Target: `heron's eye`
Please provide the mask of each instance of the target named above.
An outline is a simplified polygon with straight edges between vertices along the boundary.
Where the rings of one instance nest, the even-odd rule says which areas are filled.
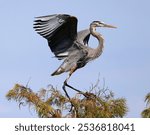
[[[101,22],[97,23],[98,26],[103,27],[103,23],[99,23]]]

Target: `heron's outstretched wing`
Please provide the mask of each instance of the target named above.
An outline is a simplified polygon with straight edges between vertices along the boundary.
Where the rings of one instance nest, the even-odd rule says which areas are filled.
[[[82,44],[88,46],[88,42],[90,37],[90,30],[88,29],[84,29],[86,30],[79,31],[77,34],[77,41]]]
[[[48,43],[51,50],[55,55],[57,57],[58,55],[58,58],[60,54],[64,54],[64,56],[67,55],[68,52],[67,51],[73,44],[74,41],[77,37],[77,18],[69,15],[63,14],[55,14],[53,15],[37,17],[34,24],[35,31],[48,40]]]

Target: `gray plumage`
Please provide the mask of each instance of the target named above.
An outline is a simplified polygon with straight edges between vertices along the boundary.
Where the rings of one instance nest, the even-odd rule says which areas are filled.
[[[51,74],[53,75],[51,76],[60,74],[64,72],[68,72],[69,70],[69,75],[67,79],[65,80],[64,84],[67,84],[68,79],[69,79],[73,72],[74,72],[78,69],[83,67],[90,61],[100,56],[103,50],[104,44],[103,45],[104,40],[101,34],[97,32],[96,31],[96,27],[103,27],[116,28],[113,26],[105,24],[102,22],[98,21],[94,21],[90,24],[90,28],[77,32],[77,21],[78,21],[76,17],[64,14],[55,14],[53,15],[37,17],[35,20],[34,27],[35,31],[45,38],[47,39],[49,47],[56,57],[60,60],[64,60],[62,64],[60,66],[56,71]],[[93,48],[89,47],[88,43],[90,36],[91,35],[98,39],[99,44],[98,44],[97,48]]]

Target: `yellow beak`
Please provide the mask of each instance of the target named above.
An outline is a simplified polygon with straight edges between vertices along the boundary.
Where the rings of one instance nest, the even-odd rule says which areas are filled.
[[[105,23],[103,27],[112,28],[117,28],[117,27],[112,25],[106,24]]]

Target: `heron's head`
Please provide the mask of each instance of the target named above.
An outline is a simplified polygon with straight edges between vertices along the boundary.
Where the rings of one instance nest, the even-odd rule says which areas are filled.
[[[94,21],[89,25],[92,27],[101,27],[114,28],[118,28],[112,25],[106,24],[104,22],[98,21]]]

